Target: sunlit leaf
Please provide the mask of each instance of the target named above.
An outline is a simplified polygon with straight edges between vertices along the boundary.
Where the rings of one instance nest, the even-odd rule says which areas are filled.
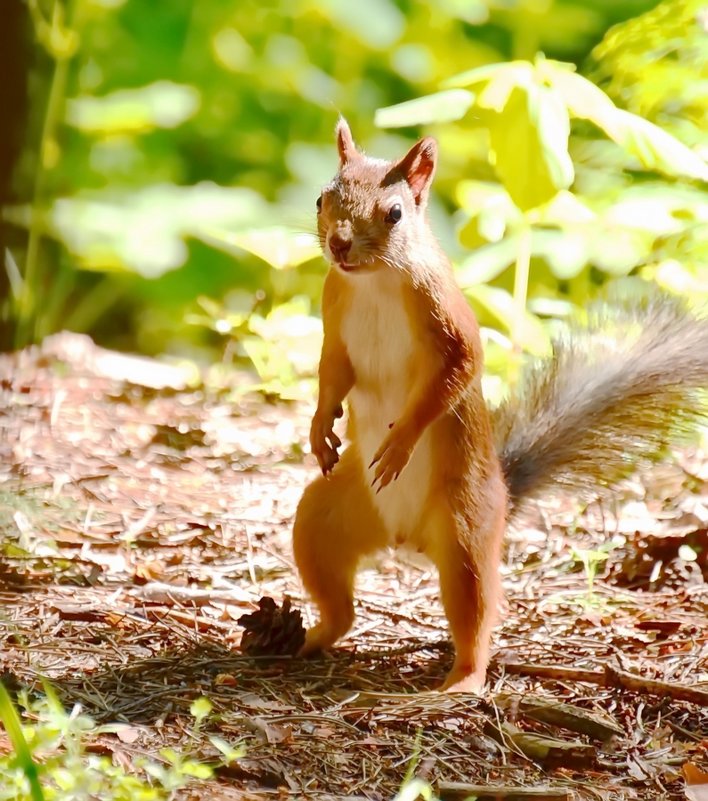
[[[569,191],[561,190],[549,203],[531,212],[529,216],[532,222],[544,224],[553,224],[561,226],[592,223],[597,217],[596,213],[580,198]]]
[[[230,232],[205,229],[201,232],[201,239],[228,252],[248,251],[276,269],[294,267],[318,257],[321,253],[316,237],[309,234],[300,233],[281,227],[264,229],[252,229],[241,232]]]
[[[361,41],[372,47],[381,48],[389,47],[397,41],[404,30],[406,21],[403,14],[392,0],[358,0],[354,3],[350,2],[337,2],[337,0],[318,0],[311,3],[319,14],[327,14],[348,34],[353,34]]]
[[[673,136],[652,123],[636,115],[616,107],[610,98],[590,81],[574,72],[552,67],[547,69],[547,75],[574,117],[589,120],[603,130],[607,135],[637,158],[645,168],[658,170],[670,175],[678,175],[708,181],[708,164],[699,156]]]
[[[523,210],[529,210],[549,201],[562,189],[567,189],[573,179],[573,169],[567,149],[569,126],[567,113],[562,105],[549,89],[533,84],[527,88],[514,87],[502,112],[498,115],[490,131],[490,145],[494,168],[516,205]]]
[[[227,765],[243,757],[245,753],[245,748],[241,745],[234,747],[224,739],[214,735],[209,736],[209,740],[214,747],[222,754]]]
[[[121,89],[101,97],[94,96],[78,97],[69,100],[67,104],[67,121],[72,125],[86,132],[95,133],[145,132],[155,128],[174,128],[187,120],[196,113],[200,102],[200,94],[194,86],[176,84],[168,81],[159,81],[143,87],[132,89]]]
[[[475,94],[463,89],[449,89],[384,108],[378,109],[375,114],[375,125],[382,127],[402,127],[422,124],[439,123],[459,120],[465,115],[474,102]]]
[[[648,11],[610,29],[591,54],[596,66],[587,77],[603,88],[624,108],[656,123],[691,147],[696,146],[706,158],[706,114],[708,110],[708,41],[704,0],[663,0]]]
[[[593,249],[593,237],[591,231],[583,228],[566,229],[533,229],[531,239],[531,257],[541,258],[547,263],[556,277],[561,280],[567,280],[577,275],[590,260]],[[503,240],[477,248],[473,254],[461,262],[456,273],[458,281],[465,288],[493,281],[514,263],[517,254],[518,238],[517,234],[508,234]],[[626,252],[609,259],[610,264],[625,269],[627,262]],[[637,264],[635,259],[631,265]]]
[[[209,715],[213,708],[213,705],[209,699],[203,696],[194,700],[190,706],[190,714],[198,720],[202,720]]]
[[[564,64],[550,60],[542,62],[539,68],[541,75],[548,80],[560,96],[572,115],[577,118],[590,120],[603,129],[607,126],[611,127],[614,113],[617,109],[612,100],[600,89],[592,83],[572,70],[568,70]]]
[[[554,198],[559,190],[567,189],[572,184],[574,177],[574,167],[568,151],[568,142],[570,131],[570,123],[568,112],[559,95],[551,89],[541,85],[538,90],[538,104],[536,112],[536,119],[539,141],[552,184],[555,189]]]
[[[463,288],[468,288],[474,285],[489,282],[495,279],[514,262],[516,255],[516,238],[508,237],[499,242],[477,248],[473,254],[460,263],[456,272],[457,280]]]
[[[705,264],[708,264],[708,253],[702,263],[701,272],[697,274],[690,270],[682,263],[674,259],[670,259],[660,262],[655,271],[653,277],[659,284],[675,292],[684,294],[697,299],[699,305],[703,303],[702,298],[708,295],[708,273],[705,269]]]
[[[160,755],[168,762],[172,764],[177,764],[181,763],[182,759],[181,755],[172,747],[166,747],[159,750]]]
[[[497,70],[480,93],[478,99],[478,105],[483,108],[502,113],[508,102],[511,94],[515,88],[530,89],[534,81],[532,66],[526,62],[513,62]]]
[[[479,303],[489,312],[496,317],[508,331],[516,330],[518,322],[518,311],[513,297],[506,291],[502,289],[479,284],[467,287],[464,292],[473,300]],[[527,351],[535,355],[542,355],[548,353],[550,346],[550,339],[542,323],[532,314],[528,311],[524,311],[520,323],[520,340]]]
[[[517,62],[507,63],[503,62],[484,65],[470,69],[455,75],[447,79],[443,83],[444,87],[449,88],[464,87],[487,81],[499,74],[502,71],[507,70]]]
[[[708,164],[701,158],[671,135],[652,123],[628,112],[618,109],[610,127],[605,129],[607,134],[631,153],[636,156],[644,167],[657,170],[670,175],[680,175],[708,182]]]
[[[322,343],[322,320],[311,315],[308,300],[303,297],[296,297],[276,307],[265,317],[258,314],[252,314],[247,325],[255,336],[241,340],[241,344],[252,362],[260,378],[265,382],[277,381],[284,385],[292,384],[296,377],[315,375]]]
[[[597,229],[593,238],[590,257],[591,261],[602,270],[610,274],[620,276],[626,275],[645,259],[649,256],[654,238],[651,232],[617,226],[607,225]],[[612,248],[607,247],[607,242],[612,242]]]
[[[179,768],[184,775],[204,780],[212,778],[214,772],[212,767],[206,764],[197,762],[193,760],[185,760]]]
[[[418,799],[423,799],[423,801],[434,801],[434,795],[432,787],[429,783],[417,778],[413,778],[406,781],[394,798],[394,801],[415,801]]]
[[[4,685],[0,681],[0,718],[17,757],[18,764],[25,776],[30,787],[32,801],[43,801],[44,797],[39,778],[39,770],[34,760],[26,738],[23,732],[20,718]]]
[[[462,246],[470,250],[474,250],[485,245],[490,241],[498,241],[500,237],[496,237],[490,240],[481,229],[478,217],[472,217],[465,222],[457,231],[459,241]],[[499,220],[494,231],[495,234],[501,228],[503,234],[504,225],[503,220]]]
[[[50,232],[62,239],[78,260],[78,264],[85,269],[112,270],[132,269],[147,277],[156,277],[183,264],[189,254],[184,239],[189,236],[206,237],[204,230],[254,225],[267,214],[268,206],[256,192],[242,188],[221,187],[210,183],[202,183],[194,186],[182,187],[171,185],[146,186],[131,192],[119,191],[88,192],[56,200],[49,214]]]
[[[556,230],[534,230],[532,237],[532,255],[543,258],[547,263],[555,276],[560,280],[568,280],[578,275],[588,262],[591,252],[591,232],[586,228],[579,227],[573,228],[566,228]]]
[[[501,240],[508,228],[518,224],[522,219],[521,213],[512,201],[504,187],[495,183],[476,181],[465,181],[458,184],[456,195],[458,202],[471,217],[458,233],[460,241],[465,247],[474,248],[484,244]]]
[[[528,308],[534,315],[562,318],[568,317],[578,311],[576,307],[569,301],[557,298],[543,297],[545,298],[531,298],[528,302]]]

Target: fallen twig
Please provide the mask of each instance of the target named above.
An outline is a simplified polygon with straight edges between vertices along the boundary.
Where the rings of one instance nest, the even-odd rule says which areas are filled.
[[[538,665],[509,663],[504,665],[505,672],[512,674],[561,681],[579,681],[594,684],[599,686],[620,688],[639,693],[647,693],[662,696],[667,696],[675,700],[682,700],[708,707],[708,691],[639,676],[609,665],[605,666],[604,670],[585,670],[552,665]]]
[[[201,589],[189,587],[182,587],[160,582],[152,582],[143,586],[131,589],[131,594],[146,601],[163,604],[176,603],[187,605],[206,606],[214,603],[223,604],[232,604],[241,607],[245,604],[253,604],[254,600],[253,594],[237,588],[226,590],[219,590]]]
[[[455,782],[441,782],[438,787],[438,794],[441,801],[451,801],[473,797],[478,801],[526,801],[531,798],[540,801],[571,801],[571,796],[569,791],[563,788],[529,788],[505,786],[494,786],[470,784]]]
[[[668,696],[675,700],[689,701],[698,705],[708,707],[708,691],[639,676],[609,665],[605,669],[606,686],[612,686],[630,690],[634,692],[644,692],[662,696]]]

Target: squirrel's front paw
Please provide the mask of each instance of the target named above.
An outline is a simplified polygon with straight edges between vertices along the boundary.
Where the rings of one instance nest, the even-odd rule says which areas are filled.
[[[376,453],[369,467],[376,466],[372,487],[378,484],[377,493],[393,480],[397,479],[409,460],[413,448],[414,442],[405,427],[394,424],[391,430]]]
[[[338,448],[342,445],[340,438],[333,431],[334,420],[341,415],[340,406],[333,413],[328,414],[318,410],[315,414],[312,422],[310,434],[310,442],[312,453],[316,456],[323,475],[327,475],[334,467],[339,460]]]

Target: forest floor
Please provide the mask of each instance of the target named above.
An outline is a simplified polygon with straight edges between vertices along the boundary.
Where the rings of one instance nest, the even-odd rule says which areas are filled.
[[[432,693],[452,659],[434,573],[411,557],[384,555],[360,575],[354,628],[332,653],[316,659],[256,657],[240,652],[240,616],[254,610],[263,595],[280,603],[288,595],[308,626],[313,614],[294,571],[289,541],[294,511],[303,488],[317,470],[304,454],[311,408],[215,390],[180,388],[181,370],[102,351],[85,338],[60,334],[41,347],[0,357],[0,667],[6,688],[40,694],[46,678],[68,709],[77,704],[98,723],[122,723],[112,732],[88,729],[84,735],[86,753],[104,753],[130,770],[141,755],[164,763],[166,746],[205,762],[218,762],[213,735],[244,749],[241,757],[176,792],[179,799],[344,798],[393,799],[407,776],[420,777],[442,798],[649,799],[708,799],[708,461],[688,452],[624,484],[615,500],[578,508],[572,498],[538,507],[520,529],[509,532],[503,568],[507,604],[497,629],[487,691],[482,698]],[[211,700],[213,711],[197,726],[189,708],[202,695]],[[11,747],[0,734],[0,754]],[[461,790],[450,783],[481,786]]]

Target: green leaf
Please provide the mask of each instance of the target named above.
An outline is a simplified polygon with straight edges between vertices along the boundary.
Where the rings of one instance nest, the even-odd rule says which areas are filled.
[[[170,747],[166,747],[159,750],[160,755],[168,762],[173,765],[181,764],[182,758],[180,754],[174,749]]]
[[[57,785],[59,789],[65,793],[67,797],[71,798],[70,792],[76,788],[77,784],[77,779],[70,770],[61,766],[57,766],[52,769],[51,775],[53,780]]]
[[[244,250],[251,253],[264,261],[277,270],[295,267],[319,256],[321,252],[315,237],[309,234],[300,233],[281,227],[250,230],[239,232],[230,232],[205,228],[200,234],[200,238],[209,244],[231,253],[238,253]]]
[[[157,780],[164,786],[168,781],[169,774],[167,769],[158,763],[148,763],[143,766],[143,770],[151,777]]]
[[[547,88],[533,84],[525,88],[517,86],[511,92],[502,112],[498,115],[490,130],[490,142],[491,156],[496,172],[512,199],[522,211],[527,211],[551,200],[559,190],[569,188],[574,176],[573,167],[567,149],[569,122],[567,112],[558,98]]]
[[[604,130],[606,126],[611,127],[613,115],[617,110],[612,100],[600,89],[591,82],[573,71],[568,70],[564,64],[552,61],[544,61],[539,66],[540,75],[549,82],[558,93],[571,114],[576,118],[589,120]]]
[[[542,257],[548,264],[554,275],[561,280],[568,280],[579,274],[588,262],[591,248],[587,230],[580,228],[567,228],[559,230],[534,230],[532,238],[532,255]]]
[[[495,279],[505,271],[514,262],[516,255],[516,237],[510,236],[498,242],[477,248],[471,255],[460,263],[456,273],[458,282],[463,289],[479,284],[487,283]]]
[[[610,223],[599,226],[594,231],[595,235],[591,243],[590,261],[603,271],[612,275],[625,276],[649,256],[654,238],[653,233],[614,225]],[[612,243],[612,247],[607,246],[608,241]]]
[[[180,767],[181,773],[190,777],[207,780],[213,777],[213,771],[212,767],[204,763],[197,762],[193,760],[186,760]]]
[[[605,128],[606,133],[615,141],[637,157],[644,167],[670,175],[681,176],[708,182],[708,164],[690,149],[674,137],[649,121],[624,110],[616,109],[611,128]]]
[[[44,796],[39,779],[39,771],[37,765],[34,761],[30,749],[23,733],[20,718],[4,685],[0,681],[0,717],[17,757],[18,764],[26,776],[30,789],[32,801],[44,801]]]
[[[501,113],[508,102],[510,96],[515,88],[528,88],[532,86],[534,81],[532,66],[527,62],[514,62],[501,68],[492,76],[487,85],[479,94],[478,103],[479,107]]]
[[[708,275],[706,275],[705,265],[708,261],[708,246],[706,246],[705,256],[701,261],[700,267],[694,271],[687,268],[685,264],[673,259],[664,260],[657,266],[654,277],[660,285],[678,293],[683,293],[697,299],[698,306],[702,305],[702,298],[708,295]]]
[[[645,168],[657,170],[669,175],[681,176],[708,181],[708,164],[699,156],[673,136],[647,120],[616,107],[611,99],[600,89],[584,77],[559,67],[552,62],[545,62],[543,72],[574,117],[591,121],[605,132],[607,136],[636,157]]]
[[[472,92],[462,89],[449,89],[384,108],[377,109],[375,113],[375,124],[379,127],[399,127],[455,121],[463,118],[474,102],[475,96]]]
[[[341,2],[334,0],[320,0],[312,5],[317,10],[317,14],[330,16],[337,25],[337,35],[346,32],[347,37],[354,36],[370,48],[390,49],[400,37],[406,25],[406,18],[393,0],[359,0],[355,3]]]
[[[201,721],[210,714],[213,708],[213,705],[209,699],[205,697],[201,697],[194,700],[190,706],[190,714],[198,720],[196,721]]]
[[[580,198],[568,191],[561,190],[550,203],[534,211],[530,220],[535,224],[557,225],[561,227],[571,225],[592,223],[596,218],[596,213]]]
[[[159,81],[143,87],[118,90],[102,97],[89,96],[70,99],[67,104],[67,122],[77,128],[92,134],[144,133],[156,128],[175,128],[193,116],[199,108],[200,92],[192,86],[175,84],[169,81]]]
[[[507,70],[511,67],[520,64],[525,64],[528,62],[510,62],[512,63],[499,62],[476,67],[455,75],[445,80],[442,85],[446,88],[450,88],[463,87],[490,80],[500,73]]]
[[[241,187],[223,187],[205,181],[192,186],[157,184],[128,190],[111,188],[106,190],[80,192],[73,196],[55,199],[49,214],[49,232],[62,240],[76,259],[78,265],[86,269],[113,270],[133,269],[145,277],[155,278],[182,265],[189,255],[184,239],[190,235],[208,240],[205,232],[254,226],[273,211],[255,191]],[[215,234],[214,245],[220,245]]]
[[[237,747],[233,747],[225,740],[217,736],[210,736],[209,739],[211,743],[223,756],[226,764],[229,764],[234,761],[243,757],[245,753],[245,749],[241,744]]]
[[[435,801],[435,797],[432,788],[429,783],[417,778],[413,778],[404,782],[393,801],[415,801],[421,797],[424,801]]]
[[[480,284],[467,287],[464,292],[472,299],[478,302],[501,322],[507,330],[512,331],[516,327],[517,308],[512,295],[505,290]],[[548,353],[550,346],[550,339],[540,320],[528,311],[524,311],[521,326],[521,340],[526,350],[533,355],[544,355]]]
[[[567,109],[559,95],[555,91],[541,85],[538,89],[538,106],[536,119],[540,146],[555,190],[551,197],[555,197],[558,191],[568,189],[574,180],[574,167],[568,151],[568,143],[570,132],[570,121]]]

